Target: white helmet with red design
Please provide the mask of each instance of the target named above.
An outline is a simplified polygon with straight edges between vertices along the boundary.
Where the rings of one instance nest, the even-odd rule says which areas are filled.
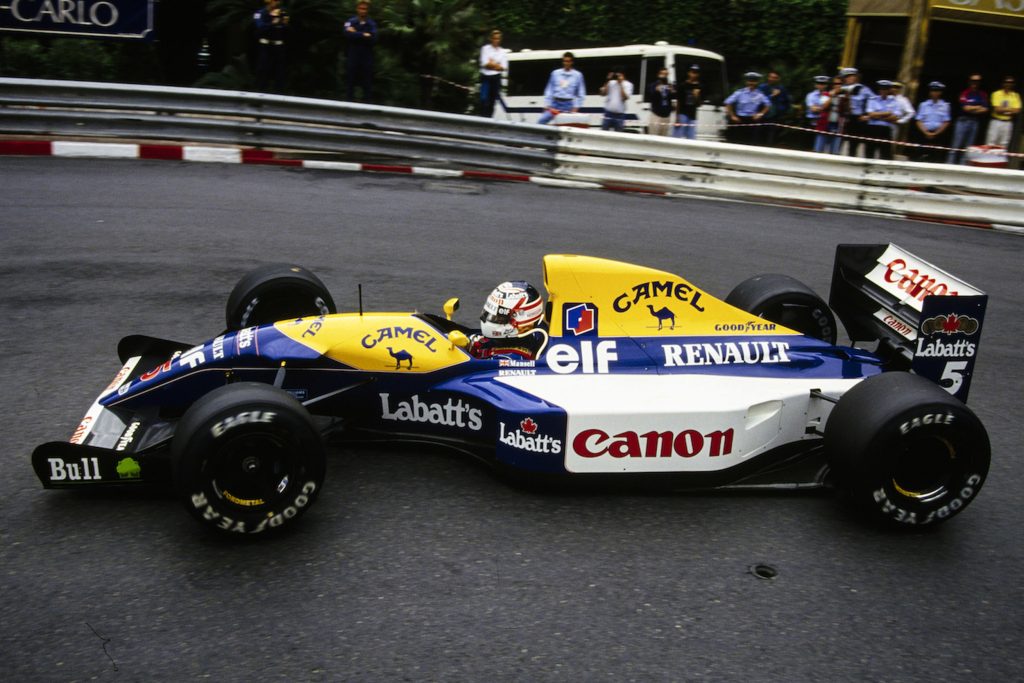
[[[541,322],[544,312],[544,301],[539,292],[526,281],[508,281],[500,284],[492,291],[485,302],[481,316],[481,331],[484,336],[490,338],[503,338],[518,337],[528,333]]]

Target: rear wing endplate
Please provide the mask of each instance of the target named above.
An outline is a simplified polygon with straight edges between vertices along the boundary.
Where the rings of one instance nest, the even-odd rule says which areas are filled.
[[[975,364],[988,296],[984,292],[928,262],[893,244],[839,245],[836,252],[829,302],[854,342],[880,341],[896,351],[915,373],[931,379],[962,401],[966,402]]]

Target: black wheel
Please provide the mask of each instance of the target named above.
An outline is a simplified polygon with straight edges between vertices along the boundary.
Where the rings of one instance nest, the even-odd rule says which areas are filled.
[[[855,386],[841,398],[826,423],[824,445],[838,484],[848,495],[852,503],[871,519],[897,525],[918,526],[942,522],[961,512],[978,494],[987,476],[990,460],[990,445],[986,430],[974,413],[965,405],[929,380],[903,372],[890,372],[869,378]]]
[[[837,338],[837,325],[835,316],[825,301],[806,285],[792,277],[781,274],[763,274],[746,280],[735,287],[725,299],[727,303],[757,316],[834,345]]]
[[[325,455],[323,443],[306,409],[287,393],[268,385],[256,383],[237,383],[218,388],[194,403],[179,422],[172,443],[176,486],[191,514],[207,527],[228,533],[257,534],[290,526],[313,504],[322,487],[325,470]]]
[[[226,326],[229,331],[257,325],[267,324],[287,319],[336,313],[334,301],[326,287],[317,276],[307,269],[291,264],[268,264],[251,271],[238,282],[229,295],[226,307]]]

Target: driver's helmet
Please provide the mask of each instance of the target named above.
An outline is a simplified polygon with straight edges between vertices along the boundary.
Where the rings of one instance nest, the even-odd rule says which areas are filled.
[[[481,316],[481,331],[484,336],[490,338],[505,338],[522,336],[534,328],[542,320],[544,311],[544,301],[538,290],[526,281],[510,281],[502,283],[495,288],[486,299]]]

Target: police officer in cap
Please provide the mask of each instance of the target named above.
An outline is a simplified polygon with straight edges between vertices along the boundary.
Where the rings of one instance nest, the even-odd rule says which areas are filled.
[[[770,108],[771,103],[768,97],[757,88],[762,77],[760,73],[751,71],[746,73],[744,77],[746,83],[745,87],[736,90],[725,100],[726,110],[730,125],[735,126],[733,139],[737,142],[749,144],[759,144],[761,140],[761,129],[759,125],[764,116]]]
[[[943,138],[951,123],[951,110],[950,103],[941,98],[946,85],[938,81],[931,81],[929,85],[929,98],[920,103],[917,111],[915,124],[924,144],[935,146],[943,145]],[[935,149],[923,148],[918,156],[918,160],[942,163],[942,154]]]

